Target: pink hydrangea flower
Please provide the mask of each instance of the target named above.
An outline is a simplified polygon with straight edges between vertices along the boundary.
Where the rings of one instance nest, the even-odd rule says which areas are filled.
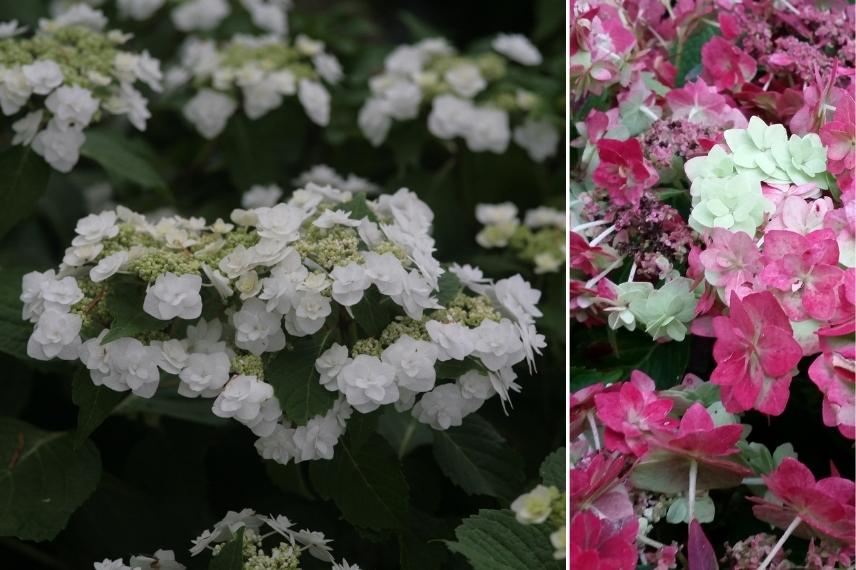
[[[753,238],[741,231],[734,232],[721,228],[714,228],[710,234],[708,244],[705,250],[699,254],[699,260],[703,266],[705,279],[712,285],[723,289],[723,299],[729,299],[735,291],[741,298],[750,292],[756,275],[762,270],[761,255]]]
[[[713,318],[713,325],[717,339],[714,345],[713,354],[717,363],[710,380],[721,387],[723,403],[728,411],[733,413],[754,409],[769,415],[779,415],[784,411],[789,397],[789,386],[797,364],[802,356],[802,350],[793,336],[790,322],[775,297],[767,291],[747,295],[742,300],[732,292],[729,305],[730,315]]]
[[[835,476],[816,481],[810,470],[799,461],[787,456],[771,474],[762,476],[768,490],[779,500],[775,502],[756,497],[747,498],[754,503],[753,512],[758,519],[783,529],[787,528],[798,515],[802,521],[793,534],[807,539],[814,537],[826,538],[852,547],[856,539],[854,498],[856,494],[853,481]]]
[[[843,277],[843,271],[839,266],[839,249],[833,232],[827,229],[821,229],[804,236],[791,231],[772,230],[765,233],[763,258],[765,266],[760,275],[760,282],[778,290],[785,311],[791,320],[802,320],[808,317],[823,321],[828,320],[837,313],[839,301],[836,291]]]
[[[614,205],[620,206],[637,204],[645,190],[654,186],[659,179],[657,172],[643,157],[641,146],[638,140],[634,139],[623,141],[611,139],[601,139],[597,145],[600,161],[592,176],[593,181],[599,186],[606,189]]]
[[[810,201],[798,196],[788,196],[778,206],[776,211],[765,227],[765,231],[774,230],[786,230],[804,235],[808,234],[815,230],[823,228],[823,222],[827,213],[835,209],[831,197],[825,197]]]
[[[592,509],[601,516],[614,521],[634,516],[633,504],[623,483],[630,463],[626,455],[603,451],[585,456],[570,469],[571,511],[575,512]]]
[[[668,416],[674,402],[656,395],[655,385],[652,379],[640,371],[634,371],[629,382],[623,383],[618,392],[602,393],[595,396],[596,409],[598,418],[605,426],[604,438],[605,448],[641,456],[648,450],[649,442],[654,435],[672,430],[677,422]]]
[[[700,462],[710,462],[719,457],[731,456],[739,452],[736,445],[742,434],[742,425],[738,424],[715,425],[707,409],[701,404],[697,402],[690,406],[681,419],[677,431],[670,435],[667,440],[663,440],[664,446],[668,450],[696,458]]]
[[[843,206],[827,213],[824,219],[824,227],[834,232],[839,248],[839,262],[848,267],[856,267],[856,190],[841,193]]]
[[[594,396],[602,392],[617,390],[618,386],[614,384],[609,386],[600,383],[596,383],[571,393],[569,400],[569,410],[570,432],[569,437],[572,439],[576,437],[586,429],[587,414],[593,411],[595,407]]]
[[[701,52],[702,58],[703,76],[709,83],[713,83],[718,90],[730,90],[740,86],[744,83],[752,80],[757,70],[756,62],[733,43],[717,36],[713,38],[704,45]]]
[[[764,196],[771,201],[778,208],[785,199],[792,196],[797,196],[807,200],[812,199],[820,198],[822,194],[820,190],[815,183],[809,183],[798,185],[771,183],[767,182],[762,184],[762,191]]]
[[[819,133],[821,140],[827,148],[828,170],[836,176],[847,173],[852,177],[856,162],[856,113],[854,109],[856,102],[850,95],[845,93],[839,100],[832,119],[821,127]]]
[[[569,256],[571,269],[575,269],[580,270],[590,276],[595,276],[600,272],[601,268],[605,266],[610,262],[614,260],[614,256],[608,253],[600,246],[591,246],[586,239],[577,233],[572,231],[569,237]]]
[[[571,519],[569,531],[569,567],[588,570],[633,570],[636,566],[637,553],[635,545],[638,528],[638,522],[635,517],[613,521],[600,518],[589,510],[576,513]]]
[[[672,90],[665,96],[672,114],[672,120],[685,119],[692,122],[708,126],[721,126],[726,125],[736,128],[744,128],[747,123],[746,119],[739,111],[728,105],[726,98],[718,92],[715,87],[708,85],[700,78],[693,82],[688,82],[681,88]]]
[[[815,359],[809,368],[808,374],[811,379],[823,393],[822,416],[824,425],[831,427],[837,427],[841,434],[850,439],[856,439],[856,348],[848,341],[837,350],[825,351]]]

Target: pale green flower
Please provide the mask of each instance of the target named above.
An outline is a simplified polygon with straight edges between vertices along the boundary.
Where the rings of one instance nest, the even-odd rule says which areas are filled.
[[[679,277],[668,282],[659,289],[653,290],[647,296],[634,299],[630,304],[630,309],[638,321],[645,325],[646,331],[656,340],[663,338],[669,338],[676,341],[683,341],[687,332],[687,325],[692,319],[696,308],[697,300],[692,290],[692,281],[687,278]]]
[[[693,182],[697,179],[710,178],[726,178],[732,176],[735,172],[735,165],[732,156],[721,145],[715,145],[706,156],[695,157],[687,161],[685,165],[685,171],[689,180]]]
[[[804,136],[792,135],[788,141],[777,141],[772,148],[772,154],[778,166],[785,171],[790,181],[796,184],[803,184],[812,181],[822,188],[827,188],[826,180],[822,174],[826,171],[827,150],[823,145],[818,135],[812,132]]]
[[[747,129],[730,129],[725,131],[724,135],[727,143],[733,154],[733,160],[739,170],[755,170],[759,178],[765,180],[786,180],[786,173],[777,164],[772,152],[774,146],[787,143],[787,133],[783,125],[777,124],[768,126],[762,119],[752,116]]]
[[[755,230],[764,222],[766,215],[774,213],[774,204],[764,197],[758,179],[747,173],[741,173],[725,179],[699,179],[692,189],[694,206],[689,219],[689,225],[700,233],[716,227],[728,229],[733,232],[742,231],[751,236],[755,236]]]
[[[639,299],[645,299],[653,292],[654,288],[652,284],[648,282],[637,282],[629,281],[616,286],[617,294],[617,298],[613,305],[605,309],[608,314],[608,324],[612,330],[617,330],[623,327],[630,331],[636,330],[636,317],[629,308],[632,301]]]

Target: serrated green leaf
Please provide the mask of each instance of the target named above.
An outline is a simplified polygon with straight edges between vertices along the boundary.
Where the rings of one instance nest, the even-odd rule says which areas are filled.
[[[153,189],[168,194],[166,182],[152,165],[144,157],[151,153],[142,142],[127,139],[120,133],[114,130],[100,129],[92,129],[86,131],[86,140],[80,151],[82,156],[92,159],[104,168],[110,174],[144,188]]]
[[[4,152],[0,157],[0,203],[2,207],[0,211],[0,238],[18,223],[33,212],[39,200],[46,190],[51,171],[49,166],[36,154],[26,147],[16,146]]]
[[[110,331],[103,338],[100,344],[105,344],[124,337],[130,337],[143,332],[161,330],[167,326],[168,322],[154,318],[142,310],[145,292],[139,287],[124,283],[117,283],[112,285],[105,300],[107,310],[111,317]]]
[[[375,435],[365,444],[355,450],[348,436],[336,446],[334,459],[328,461],[315,461],[310,466],[310,473],[314,485],[323,495],[332,499],[348,522],[356,526],[376,530],[407,528],[408,486],[394,452],[380,436]]]
[[[522,461],[514,450],[510,448],[489,422],[475,414],[466,417],[462,425],[443,431],[436,431],[434,435],[434,458],[450,480],[469,494],[480,494],[505,499],[510,499],[517,495],[524,480]]]
[[[382,295],[373,287],[366,290],[362,300],[350,308],[357,326],[368,336],[378,338],[384,330],[392,320],[392,309],[391,302],[388,297]]]
[[[438,289],[437,300],[439,304],[445,307],[462,291],[462,284],[459,278],[455,274],[448,270],[447,270],[438,278]]]
[[[323,329],[314,335],[296,339],[288,349],[278,352],[265,368],[265,380],[273,386],[275,394],[286,418],[298,425],[303,425],[312,417],[326,413],[336,401],[336,393],[329,391],[320,384],[319,375],[315,367],[315,361],[333,342],[333,329]]]
[[[400,412],[391,407],[385,407],[379,419],[378,426],[378,431],[395,450],[400,460],[418,447],[429,444],[433,441],[433,432],[430,427],[418,421],[409,412]]]
[[[233,537],[225,544],[217,555],[212,556],[208,566],[209,570],[242,570],[244,565],[243,554],[243,538],[245,527],[240,527],[235,533]]]
[[[229,424],[229,420],[214,415],[211,411],[211,401],[203,398],[197,399],[191,399],[170,391],[160,390],[152,398],[142,398],[131,394],[117,406],[116,410],[125,413],[138,413],[149,414],[177,419],[202,425],[213,426],[223,426]]]
[[[437,363],[436,367],[438,380],[447,379],[455,379],[472,370],[477,370],[482,371],[483,367],[479,362],[471,358],[467,358],[464,360],[449,360]]]
[[[74,449],[72,434],[67,432],[47,432],[19,420],[0,418],[0,505],[0,536],[14,536],[23,540],[45,541],[53,539],[66,525],[70,516],[95,490],[101,474],[101,465],[98,449],[88,441],[79,450]]]
[[[74,442],[75,448],[81,447],[91,433],[106,419],[117,405],[127,397],[127,393],[118,392],[103,386],[96,386],[92,381],[88,370],[80,369],[74,376],[72,383],[72,402],[78,406],[77,428],[74,435]]]
[[[543,484],[549,486],[554,486],[560,489],[564,489],[565,487],[567,469],[566,462],[566,449],[561,447],[548,455],[540,466],[539,473]]]
[[[555,560],[549,536],[551,532],[551,525],[523,525],[516,521],[513,513],[508,510],[480,510],[478,514],[467,518],[455,531],[457,542],[446,542],[449,549],[466,557],[475,570],[558,570],[564,567],[564,561]]]
[[[26,358],[26,346],[34,325],[22,319],[22,304],[19,298],[21,293],[21,280],[25,271],[3,267],[0,271],[0,352],[19,358]]]

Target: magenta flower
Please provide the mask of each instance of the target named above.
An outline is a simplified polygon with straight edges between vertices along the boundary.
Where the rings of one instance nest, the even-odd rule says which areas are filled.
[[[831,427],[837,427],[841,434],[850,439],[856,439],[856,350],[851,342],[847,342],[837,350],[832,350],[824,352],[816,358],[809,368],[808,374],[811,379],[823,393],[822,416],[824,425]]]
[[[800,519],[793,533],[804,538],[820,537],[848,545],[852,547],[856,539],[854,496],[856,492],[853,481],[839,477],[830,477],[816,481],[810,470],[796,459],[787,456],[772,473],[763,477],[768,489],[776,498],[775,502],[757,497],[747,498],[754,503],[753,512],[758,519],[783,529],[789,528],[796,518]]]
[[[729,306],[730,315],[713,318],[713,326],[717,339],[714,345],[713,354],[717,363],[710,380],[721,387],[722,399],[727,410],[732,413],[755,409],[769,415],[780,415],[784,410],[789,397],[789,386],[796,366],[802,355],[801,347],[794,338],[789,320],[773,295],[765,291],[748,295],[741,300],[736,294],[732,293]]]
[[[690,456],[694,456],[697,460],[707,462],[719,457],[728,456],[738,453],[736,443],[742,436],[742,424],[731,424],[716,426],[706,408],[701,404],[697,402],[690,406],[681,419],[677,431],[664,441],[664,448]]]
[[[704,277],[710,284],[723,289],[723,299],[729,299],[734,291],[741,297],[749,293],[756,276],[762,269],[761,255],[753,238],[741,231],[734,232],[721,228],[714,228],[709,236],[709,242],[705,250],[699,254],[699,260],[704,267]]]
[[[598,274],[603,266],[614,260],[614,256],[606,252],[602,247],[598,246],[592,247],[585,238],[577,233],[572,231],[569,238],[569,256],[571,268],[580,270],[590,276],[594,276]]]
[[[646,453],[652,436],[670,431],[675,427],[676,421],[668,416],[673,406],[673,402],[656,394],[653,380],[640,371],[634,371],[629,382],[624,382],[618,392],[602,393],[595,396],[597,417],[605,426],[604,438],[606,448],[632,454],[640,457]]]
[[[573,439],[586,429],[587,415],[594,410],[595,406],[594,396],[604,391],[613,391],[617,389],[617,385],[606,386],[601,383],[596,383],[580,389],[570,395],[569,413],[570,429],[569,438]]]
[[[569,567],[582,570],[632,570],[636,568],[637,553],[635,545],[638,528],[638,522],[635,517],[631,517],[615,521],[600,518],[591,511],[584,511],[573,515],[570,524]]]
[[[819,133],[822,142],[828,149],[827,157],[828,161],[828,170],[834,174],[839,174],[845,171],[853,171],[856,166],[856,113],[854,109],[856,102],[849,94],[844,94],[839,101],[832,119],[821,127]]]
[[[783,306],[789,318],[793,320],[803,320],[807,316],[821,321],[828,320],[836,314],[839,302],[836,291],[843,278],[843,270],[838,266],[839,250],[834,233],[826,228],[812,232],[805,236],[790,231],[774,230],[766,232],[763,257],[765,266],[760,275],[760,282],[779,290]]]
[[[834,232],[839,248],[839,262],[849,267],[856,267],[856,190],[842,192],[841,198],[844,206],[827,213],[824,219],[824,227]]]
[[[757,70],[755,61],[731,42],[717,36],[713,38],[704,45],[701,52],[702,56],[703,76],[709,83],[713,83],[718,90],[730,90],[740,86],[753,78]]]
[[[600,187],[607,189],[613,204],[617,206],[632,205],[638,204],[644,190],[652,187],[658,182],[659,178],[656,170],[644,159],[639,141],[635,139],[623,141],[611,139],[601,139],[597,145],[600,162],[592,176],[593,181]]]
[[[630,463],[626,455],[602,451],[584,456],[570,471],[571,511],[576,512],[590,509],[602,516],[611,520],[617,520],[633,516],[633,505],[623,484]]]

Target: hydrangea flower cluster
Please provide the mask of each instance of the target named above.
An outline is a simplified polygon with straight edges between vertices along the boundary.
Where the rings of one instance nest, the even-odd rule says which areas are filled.
[[[359,566],[346,561],[336,562],[332,554],[331,540],[326,538],[324,533],[307,529],[297,530],[293,521],[283,515],[273,516],[260,515],[248,508],[238,512],[229,511],[223,519],[192,541],[193,546],[189,550],[192,557],[209,551],[214,561],[231,542],[240,540],[241,567],[247,570],[298,570],[303,567],[301,559],[305,554],[330,565],[331,570],[360,570]],[[94,563],[94,570],[182,570],[186,567],[175,560],[174,551],[158,550],[152,556],[144,555],[131,556],[127,565],[120,559],[112,560],[108,559]]]
[[[488,249],[509,247],[517,253],[518,258],[534,266],[535,274],[560,272],[564,267],[567,254],[565,244],[565,213],[549,207],[540,207],[526,211],[522,224],[518,216],[518,208],[511,202],[497,204],[478,204],[476,210],[476,218],[485,227],[476,235],[476,240],[480,246]]]
[[[80,150],[86,140],[85,129],[108,115],[125,116],[134,127],[143,131],[150,116],[147,99],[135,86],[139,81],[155,92],[161,91],[161,63],[146,52],[135,53],[121,48],[131,37],[117,30],[106,31],[107,20],[101,12],[80,3],[53,19],[42,19],[35,33],[24,38],[26,31],[14,22],[0,23],[0,108],[5,116],[17,117],[12,126],[14,131],[13,144],[29,146],[56,170],[65,173],[71,171],[79,159]]]
[[[342,77],[342,69],[338,60],[326,51],[323,43],[301,35],[291,43],[276,35],[252,36],[237,34],[225,43],[192,37],[184,43],[178,64],[167,71],[166,82],[173,90],[187,84],[194,94],[182,109],[184,116],[206,140],[216,138],[225,128],[230,118],[237,110],[240,102],[247,117],[252,120],[259,119],[282,105],[286,97],[296,96],[311,122],[326,127],[330,118],[331,97],[327,87],[337,84]]]
[[[172,216],[153,222],[121,206],[80,220],[73,240],[58,271],[33,272],[23,276],[23,318],[36,325],[26,350],[33,359],[81,360],[96,385],[148,399],[168,386],[187,398],[210,398],[214,415],[244,423],[259,439],[255,445],[262,456],[284,463],[330,458],[350,416],[391,405],[440,431],[456,425],[496,394],[505,404],[519,388],[513,366],[525,360],[531,369],[545,342],[535,328],[540,294],[518,275],[493,282],[474,267],[453,264],[444,268],[433,256],[432,211],[407,188],[371,201],[340,189],[310,183],[283,203],[232,212],[230,222]],[[327,410],[308,418],[289,418],[288,386],[292,382],[309,382]],[[295,365],[279,358],[305,358],[302,378],[293,377]]]
[[[675,568],[686,546],[689,558],[693,559],[692,529],[687,545],[660,543],[649,536],[657,525],[703,523],[713,521],[716,513],[709,491],[745,486],[756,495],[749,496],[756,517],[786,532],[778,542],[765,535],[750,538],[728,549],[726,558],[735,561],[735,568],[768,568],[771,561],[784,562],[783,544],[792,533],[812,539],[814,547],[824,551],[834,551],[841,560],[852,560],[856,543],[854,532],[854,482],[836,475],[818,481],[796,457],[792,447],[785,444],[772,453],[762,444],[745,440],[750,428],[724,409],[715,386],[689,374],[681,385],[668,390],[656,390],[652,379],[636,370],[629,381],[606,385],[596,384],[571,394],[571,562],[584,566],[587,560],[611,560],[616,568],[634,568],[639,557],[664,569]]]
[[[550,542],[554,550],[554,559],[561,560],[566,558],[567,545],[566,541],[568,534],[566,524],[566,494],[553,486],[547,486],[539,484],[530,491],[518,497],[511,503],[510,507],[513,512],[518,523],[525,525],[535,525],[548,524],[553,531],[549,534]]]
[[[512,68],[540,66],[543,56],[526,37],[515,34],[501,34],[491,42],[492,51],[461,55],[444,38],[429,38],[415,44],[399,46],[386,57],[383,72],[372,77],[369,82],[371,94],[360,110],[358,120],[360,129],[372,145],[379,146],[385,141],[394,123],[418,119],[424,108],[431,107],[427,117],[428,129],[432,135],[442,140],[464,139],[468,149],[474,152],[504,153],[512,140],[527,152],[533,161],[541,162],[556,154],[560,133],[549,117],[553,103],[525,88],[513,77]]]
[[[797,460],[792,446],[784,442],[771,454],[766,433],[749,443],[749,424],[759,421],[788,422],[786,411],[807,419],[817,412],[813,433],[856,438],[854,279],[856,216],[853,177],[856,130],[853,75],[852,4],[796,1],[646,3],[602,1],[571,2],[571,106],[576,136],[571,136],[570,306],[580,357],[570,363],[580,378],[571,399],[572,473],[571,564],[600,559],[601,567],[634,568],[640,561],[660,569],[716,565],[715,551],[733,568],[787,568],[800,556],[784,549],[790,535],[811,539],[805,567],[853,563],[853,483],[835,470],[825,480]],[[732,489],[732,501],[750,489],[756,518],[781,530],[780,535],[762,534],[711,546],[700,524],[717,520],[716,533],[732,514],[717,512],[721,494],[710,497],[708,489]],[[670,542],[678,534],[662,528],[681,522],[688,524],[686,541]],[[636,371],[628,382],[611,383],[644,366],[657,383]],[[683,384],[672,386],[689,370],[705,377],[686,376]],[[818,387],[817,403],[804,396]],[[583,543],[575,552],[574,535]]]

